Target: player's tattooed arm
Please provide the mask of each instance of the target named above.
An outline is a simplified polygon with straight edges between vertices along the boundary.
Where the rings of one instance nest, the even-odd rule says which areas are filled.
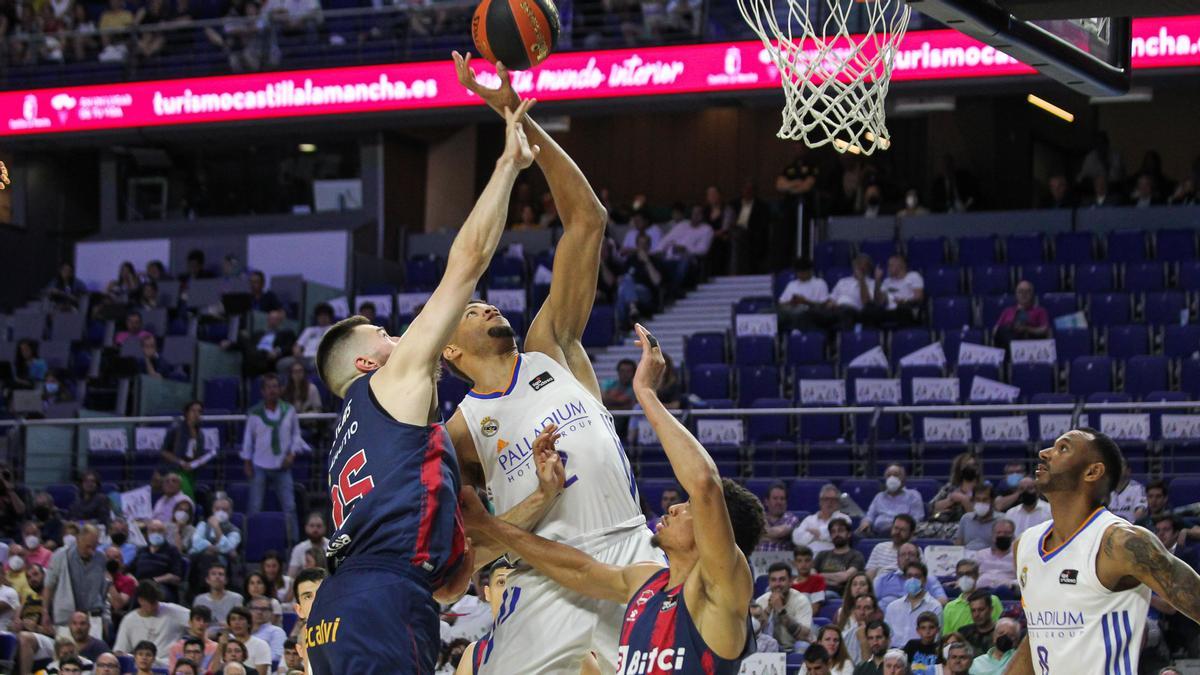
[[[1152,591],[1194,621],[1200,621],[1200,575],[1186,563],[1170,553],[1154,534],[1143,528],[1131,526],[1113,526],[1104,536],[1103,551],[1113,572],[1124,577],[1130,577],[1150,587]],[[1102,579],[1104,570],[1101,566]]]
[[[1016,653],[1004,672],[1004,675],[1035,675],[1030,644],[1026,636],[1018,646]]]

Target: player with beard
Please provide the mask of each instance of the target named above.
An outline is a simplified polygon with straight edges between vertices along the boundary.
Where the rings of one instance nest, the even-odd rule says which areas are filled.
[[[638,324],[642,357],[633,381],[634,392],[665,451],[679,484],[689,494],[689,502],[673,506],[660,522],[652,541],[666,552],[670,566],[655,562],[610,564],[569,545],[550,541],[489,515],[472,489],[463,489],[463,519],[474,542],[490,539],[519,555],[537,571],[594,603],[606,601],[625,605],[616,666],[617,673],[677,673],[681,675],[731,675],[739,671],[741,661],[755,649],[748,608],[753,596],[753,578],[747,559],[763,532],[764,512],[756,497],[729,479],[722,479],[706,450],[662,404],[656,393],[665,364],[656,340]],[[536,461],[561,465],[553,446],[559,435],[552,425],[540,433],[533,449]],[[507,595],[515,593],[511,575]],[[504,625],[504,613],[496,622]]]
[[[536,161],[544,173],[565,228],[557,247],[549,295],[529,329],[521,353],[510,324],[493,305],[471,301],[442,355],[449,371],[474,385],[447,424],[466,483],[486,487],[501,519],[549,539],[568,543],[609,564],[623,566],[645,561],[663,562],[662,554],[651,546],[631,468],[610,415],[601,402],[600,386],[580,339],[592,311],[607,214],[577,165],[528,115],[522,121],[530,141],[542,149]],[[513,600],[497,623],[480,672],[499,675],[577,672],[586,653],[596,652],[603,672],[612,672],[622,619],[619,606],[593,602],[559,585],[523,564],[507,579]],[[540,431],[554,424],[562,438],[558,447],[567,476],[563,487],[541,481],[531,448]],[[503,66],[498,66],[500,89],[486,89],[477,82],[468,57],[454,56],[460,82],[498,111],[521,103]],[[504,553],[503,548],[481,546],[475,562],[482,565]]]
[[[1137,670],[1151,591],[1194,620],[1200,619],[1200,575],[1165,549],[1154,533],[1129,523],[1104,507],[1125,466],[1120,449],[1109,436],[1087,427],[1065,432],[1051,447],[1043,450],[1034,476],[1038,487],[1050,503],[1053,519],[1028,529],[1019,540],[1014,558],[1029,632],[1006,672],[1012,674],[1133,675]]]

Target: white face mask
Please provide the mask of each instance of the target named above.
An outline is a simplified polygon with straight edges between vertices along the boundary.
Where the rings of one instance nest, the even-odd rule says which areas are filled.
[[[910,195],[912,194],[906,196],[905,201],[907,207],[911,209],[916,207],[918,203],[918,199],[916,195]]]
[[[22,557],[14,555],[9,558],[8,563],[9,569],[14,572],[20,572],[24,568],[25,562]]]
[[[902,482],[900,478],[893,475],[886,478],[885,484],[888,492],[894,493],[900,490],[902,486]]]
[[[76,536],[67,534],[63,538],[63,547],[70,548],[76,544]]]
[[[37,536],[33,535],[29,535],[24,538],[25,547],[31,550],[34,550],[40,547],[40,540]]]
[[[222,510],[218,510],[214,514],[219,523],[226,523],[229,519],[229,515],[226,511]]]
[[[184,524],[190,521],[190,517],[186,511],[179,510],[174,513],[174,520],[180,524]]]
[[[973,507],[975,515],[980,518],[984,517],[991,511],[991,504],[984,502],[976,502]]]
[[[963,594],[967,594],[974,590],[975,586],[975,580],[972,576],[963,575],[958,578],[957,582],[960,589]]]

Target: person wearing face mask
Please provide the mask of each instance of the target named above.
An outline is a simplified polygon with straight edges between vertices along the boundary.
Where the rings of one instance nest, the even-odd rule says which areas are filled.
[[[64,524],[54,503],[52,495],[46,492],[38,492],[33,499],[33,517],[40,530],[41,539],[46,542],[62,543],[65,547],[68,541],[65,539]]]
[[[193,523],[193,502],[180,502],[174,510],[172,520],[168,527],[168,539],[171,544],[182,552],[190,546],[195,530]]]
[[[193,502],[182,490],[182,479],[179,473],[172,472],[166,475],[162,482],[163,495],[155,502],[152,512],[152,518],[164,522],[171,522],[175,511],[181,502]]]
[[[128,525],[124,518],[113,518],[108,531],[111,544],[120,551],[123,565],[127,565],[131,564],[139,549],[137,545],[130,540]]]
[[[225,496],[218,496],[213,502],[211,516],[197,524],[191,540],[189,553],[190,567],[189,588],[199,589],[204,587],[208,570],[216,563],[228,569],[233,569],[238,562],[238,548],[242,540],[242,533],[230,520],[233,510],[232,500]]]
[[[933,613],[940,623],[942,612],[942,605],[927,593],[928,569],[922,562],[909,562],[904,569],[906,579],[904,587],[905,596],[892,601],[885,610],[885,622],[892,627],[891,647],[903,648],[910,640],[919,638],[918,627],[919,617],[926,612]]]
[[[123,617],[136,590],[137,580],[125,573],[121,551],[114,546],[110,546],[105,550],[106,568],[111,584],[108,595],[114,618],[114,623],[118,623],[120,618]]]
[[[993,502],[994,510],[998,513],[1003,513],[1019,503],[1021,491],[1020,486],[1020,480],[1028,475],[1023,461],[1005,463],[1003,478],[994,485],[995,495]]]
[[[971,497],[971,508],[959,520],[959,524],[954,543],[959,546],[964,546],[969,552],[987,548],[990,542],[992,529],[997,517],[993,504],[994,491],[990,485],[985,483],[976,486]]]
[[[1052,516],[1049,503],[1039,498],[1037,485],[1032,477],[1023,477],[1019,483],[1019,504],[1005,512],[1005,518],[1013,522],[1015,527],[1014,537],[1019,538],[1027,529],[1050,520]]]
[[[899,546],[897,553],[897,568],[889,571],[880,573],[875,579],[873,584],[875,594],[882,606],[886,607],[893,601],[905,596],[908,575],[905,571],[909,564],[916,562],[921,562],[921,550],[910,541]],[[940,604],[945,604],[948,600],[947,595],[940,582],[936,577],[928,577],[926,584],[926,590],[930,596]]]
[[[6,629],[13,621],[16,610],[20,608],[21,602],[19,595],[16,589],[6,583],[0,584],[0,626]],[[17,561],[21,560],[19,557],[13,556]]]
[[[1020,624],[1013,619],[1003,618],[996,623],[994,644],[988,651],[975,658],[969,671],[970,675],[997,675],[1004,672],[1016,653],[1015,649],[1020,638]]]
[[[1013,558],[1014,526],[1012,522],[1006,519],[999,519],[994,523],[991,547],[976,552],[975,559],[980,565],[980,577],[977,585],[983,588],[997,588],[1016,585],[1016,575]]]
[[[44,567],[48,565],[53,552],[46,548],[43,544],[40,538],[40,529],[37,525],[31,521],[25,523],[22,529],[26,563],[31,563],[40,565]]]
[[[20,604],[24,604],[29,597],[36,597],[36,593],[31,590],[27,578],[27,563],[24,556],[25,552],[23,547],[14,544],[9,547],[7,560],[5,562],[5,571],[3,583],[15,589],[19,597]]]
[[[893,526],[893,521],[897,515],[905,514],[917,522],[925,519],[925,504],[919,492],[905,487],[906,471],[902,466],[893,464],[887,467],[884,474],[885,490],[875,495],[859,527],[859,531],[870,536],[888,536]]]
[[[935,519],[945,522],[956,522],[974,509],[974,492],[986,483],[982,478],[977,458],[971,453],[966,452],[956,456],[952,463],[949,482],[943,485],[930,503],[930,511]]]
[[[929,214],[929,210],[920,203],[919,192],[915,189],[908,189],[905,194],[904,204],[904,208],[898,211],[897,215],[901,217],[909,217]]]
[[[972,559],[963,559],[956,562],[956,584],[960,593],[955,599],[946,604],[943,610],[943,635],[948,636],[971,624],[972,620],[972,613],[968,598],[976,589],[980,575],[979,563]],[[1003,612],[1003,605],[995,595],[990,595],[991,611],[991,621],[998,620]]]
[[[147,538],[148,546],[139,553],[130,567],[131,574],[136,578],[143,581],[149,579],[160,585],[164,596],[169,602],[173,602],[178,598],[183,571],[183,562],[180,552],[167,539],[167,529],[163,521],[153,520],[149,522]]]

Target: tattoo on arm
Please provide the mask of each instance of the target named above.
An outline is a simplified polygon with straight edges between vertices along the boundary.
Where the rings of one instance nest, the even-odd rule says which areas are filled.
[[[1200,620],[1200,575],[1183,561],[1168,552],[1154,535],[1126,531],[1121,534],[1124,551],[1128,556],[1136,578],[1151,587],[1155,592],[1193,620]],[[1105,544],[1106,553],[1112,553],[1114,537],[1107,537]]]

